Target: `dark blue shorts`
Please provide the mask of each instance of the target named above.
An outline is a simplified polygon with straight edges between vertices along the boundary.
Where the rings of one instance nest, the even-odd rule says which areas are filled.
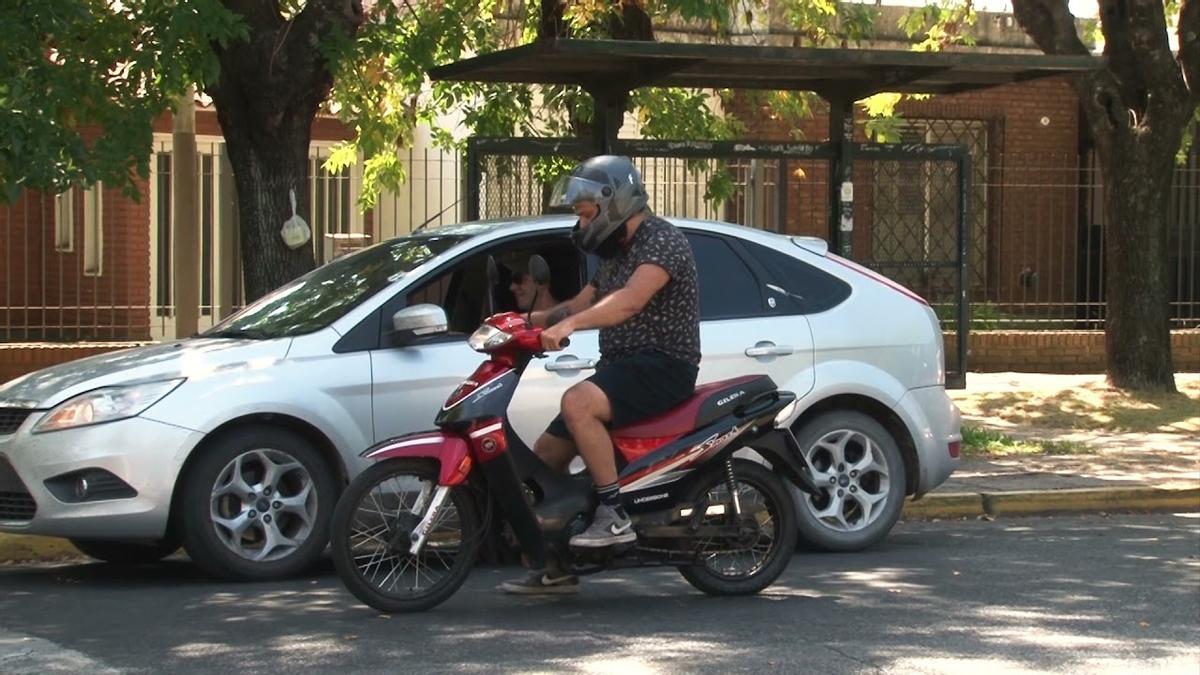
[[[687,362],[656,351],[645,351],[610,361],[601,361],[595,373],[585,380],[593,383],[606,394],[612,410],[612,420],[607,426],[611,429],[618,429],[632,425],[665,412],[685,401],[693,395],[699,368]],[[571,435],[560,413],[549,425],[546,432],[559,438],[571,440]]]

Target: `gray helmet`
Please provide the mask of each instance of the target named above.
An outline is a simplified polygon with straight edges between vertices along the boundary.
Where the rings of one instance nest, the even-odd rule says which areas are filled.
[[[593,201],[599,205],[599,213],[586,227],[575,232],[575,243],[586,252],[594,253],[611,237],[624,229],[624,225],[630,217],[646,208],[648,199],[639,171],[628,157],[601,155],[586,160],[574,168],[570,174],[560,179],[551,195],[550,205],[557,207],[570,207],[582,201]]]

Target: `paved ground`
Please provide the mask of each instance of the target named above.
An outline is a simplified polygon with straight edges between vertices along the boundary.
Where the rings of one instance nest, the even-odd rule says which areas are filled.
[[[1200,654],[1200,520],[1198,515],[1102,516],[901,523],[884,544],[868,553],[798,556],[778,584],[760,597],[712,599],[693,591],[672,570],[629,572],[588,579],[580,596],[553,600],[515,599],[495,593],[491,587],[521,570],[479,568],[452,601],[424,615],[384,618],[356,603],[330,574],[285,582],[233,585],[203,579],[184,561],[125,573],[98,564],[0,569],[0,672],[343,672],[803,672],[960,673],[964,671],[1088,673],[1150,671],[1196,675]]]

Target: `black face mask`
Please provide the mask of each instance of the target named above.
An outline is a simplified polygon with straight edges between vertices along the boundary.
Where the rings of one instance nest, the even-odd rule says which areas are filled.
[[[572,239],[576,246],[588,253],[593,253],[601,258],[610,259],[615,257],[621,252],[622,244],[627,232],[627,223],[622,224],[621,226],[613,230],[613,232],[593,250],[589,251],[581,245],[581,228],[578,220],[572,230]]]

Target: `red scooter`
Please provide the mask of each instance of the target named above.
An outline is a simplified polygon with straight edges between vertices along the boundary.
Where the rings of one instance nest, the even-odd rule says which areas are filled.
[[[506,411],[522,374],[533,358],[544,356],[539,329],[516,312],[492,315],[469,339],[470,347],[490,357],[450,395],[435,420],[437,430],[390,438],[361,453],[375,462],[355,478],[341,496],[333,517],[331,540],[335,568],[346,587],[361,601],[382,612],[423,611],[444,602],[460,587],[476,561],[479,547],[498,514],[509,526],[532,568],[553,562],[557,568],[578,574],[641,566],[675,566],[694,587],[714,595],[755,594],[770,585],[786,568],[796,544],[796,504],[780,475],[810,494],[818,491],[790,429],[776,427],[775,418],[796,398],[765,376],[749,376],[701,385],[690,399],[666,413],[630,427],[612,430],[624,506],[639,536],[634,543],[604,548],[575,549],[568,540],[586,528],[598,503],[589,474],[559,474],[544,463],[513,433]],[[544,259],[534,256],[529,273],[541,283],[550,275]],[[751,448],[771,465],[733,456],[740,448]],[[489,260],[489,275],[495,287],[495,264]]]

